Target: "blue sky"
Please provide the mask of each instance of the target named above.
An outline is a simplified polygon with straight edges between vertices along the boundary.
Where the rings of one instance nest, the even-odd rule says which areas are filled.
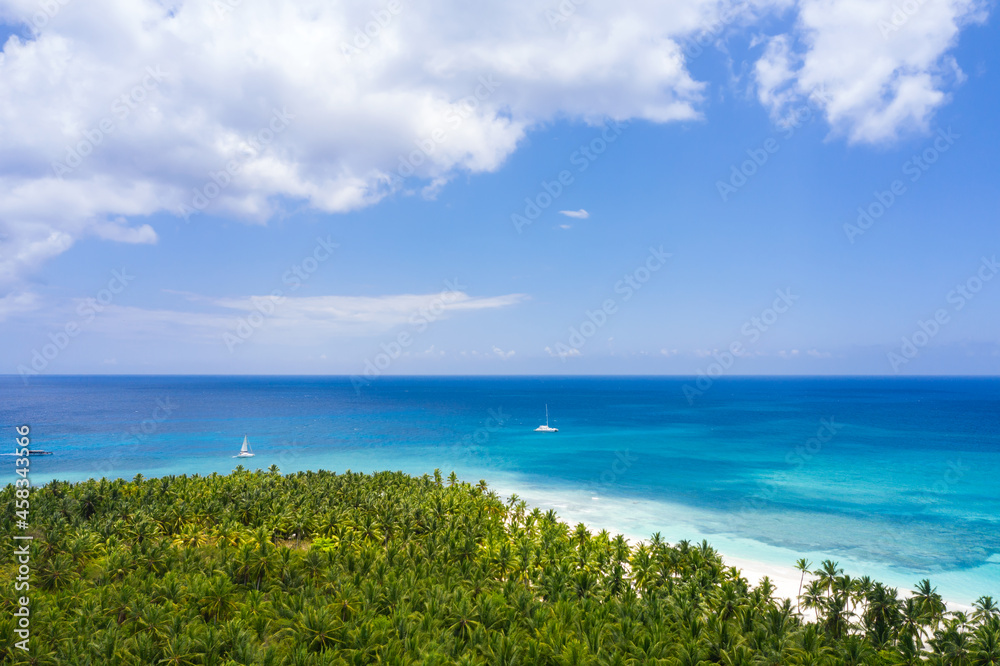
[[[480,18],[452,5],[399,10],[369,46],[350,57],[329,50],[367,20],[351,8],[309,20],[246,2],[230,17],[203,16],[181,2],[166,16],[153,6],[107,3],[108,28],[70,4],[34,30],[28,4],[0,11],[9,35],[0,64],[0,92],[11,102],[0,117],[7,152],[0,160],[0,357],[3,373],[77,373],[502,374],[996,374],[1000,366],[1000,279],[992,281],[997,253],[998,33],[996,18],[977,3],[924,4],[884,36],[877,25],[892,3],[755,3],[734,21],[718,23],[724,4],[690,1],[642,22],[643,2],[599,9],[583,4],[553,27],[539,5],[486,5]],[[80,165],[58,174],[68,146],[79,145],[104,119],[112,123]],[[189,36],[220,62],[185,61],[181,20],[212,33]],[[182,217],[226,163],[236,166],[203,212]],[[408,178],[397,180],[399,160],[431,140],[435,147]],[[859,207],[878,212],[895,182],[898,194],[867,229],[855,228]],[[548,205],[523,225],[526,198]],[[595,25],[619,26],[593,38]],[[850,23],[867,10],[860,32]],[[689,46],[701,34],[704,53]]]

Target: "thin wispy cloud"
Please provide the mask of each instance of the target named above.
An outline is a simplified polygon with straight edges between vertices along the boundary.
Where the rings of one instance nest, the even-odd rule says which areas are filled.
[[[589,214],[586,210],[581,208],[581,209],[575,211],[571,210],[563,210],[559,211],[560,214],[571,218],[580,219],[585,219],[589,218]]]
[[[260,339],[282,344],[327,341],[332,337],[361,337],[379,335],[400,326],[411,325],[418,316],[425,321],[444,320],[458,313],[491,310],[514,306],[528,298],[523,293],[488,297],[476,297],[457,291],[445,293],[388,295],[371,297],[343,296],[286,297],[277,301],[269,296],[221,298],[178,292],[188,301],[215,307],[211,312],[110,305],[92,324],[92,329],[117,338],[172,338],[217,342],[223,334],[235,329],[241,319],[246,319],[254,313],[261,313]]]
[[[10,316],[35,310],[39,307],[39,300],[36,294],[32,292],[25,291],[23,292],[12,292],[0,298],[0,322]]]

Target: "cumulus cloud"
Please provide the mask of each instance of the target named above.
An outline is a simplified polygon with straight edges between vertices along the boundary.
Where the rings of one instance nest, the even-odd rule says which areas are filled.
[[[759,101],[775,113],[782,113],[798,95],[795,85],[795,76],[793,58],[790,45],[791,40],[788,35],[780,35],[767,40],[764,53],[755,64],[754,72],[756,80]]]
[[[60,9],[40,22],[36,0],[6,0],[0,7],[0,21],[39,28],[31,39],[9,38],[0,61],[0,141],[5,146],[0,162],[0,279],[8,280],[89,235],[124,242],[153,243],[156,234],[142,219],[159,212],[189,215],[202,210],[262,222],[290,203],[333,213],[357,209],[416,185],[431,193],[458,173],[494,171],[516,147],[529,127],[561,115],[596,123],[603,117],[638,117],[658,122],[697,117],[702,86],[687,73],[677,38],[697,27],[699,0],[682,0],[673,9],[633,7],[624,11],[589,6],[564,30],[554,31],[536,5],[526,1],[469,4],[451,0],[403,5],[394,15],[383,7],[314,0],[280,3],[257,0],[206,2],[119,0],[53,4]],[[372,6],[384,24],[374,32]]]
[[[690,75],[681,44],[726,25],[734,29],[788,7],[791,0],[754,0],[737,25],[726,24],[730,0],[630,0],[580,4],[566,20],[553,25],[540,5],[529,0],[402,3],[394,14],[386,6],[322,0],[185,2],[181,0],[112,0],[40,4],[35,0],[0,1],[0,21],[32,31],[30,38],[10,37],[0,60],[0,285],[8,285],[86,236],[128,243],[156,243],[153,215],[164,212],[190,219],[202,211],[262,223],[285,209],[305,207],[336,213],[371,205],[390,195],[420,192],[430,197],[458,174],[496,171],[530,129],[560,117],[598,124],[606,118],[667,122],[700,118],[706,85]],[[971,0],[927,2],[896,31],[884,38],[876,22],[891,13],[892,0],[800,0],[793,32],[774,37],[757,69],[761,102],[776,110],[822,86],[831,95],[823,107],[831,124],[858,141],[879,141],[908,126],[925,126],[959,72],[947,55],[962,25],[980,15]]]
[[[791,105],[809,103],[819,105],[835,132],[846,135],[851,142],[879,143],[895,139],[903,131],[926,131],[935,110],[948,100],[948,89],[965,77],[950,53],[963,26],[986,18],[980,0],[951,0],[903,3],[892,0],[799,0],[797,21],[792,32],[771,37],[754,70],[759,100],[778,118],[786,118]]]

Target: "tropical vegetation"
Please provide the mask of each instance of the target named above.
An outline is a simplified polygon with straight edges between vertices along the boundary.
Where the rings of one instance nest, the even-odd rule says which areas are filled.
[[[753,586],[705,542],[668,544],[657,534],[642,543],[560,522],[554,512],[531,509],[515,495],[503,500],[482,481],[473,485],[438,473],[415,478],[401,473],[303,472],[282,476],[274,466],[268,471],[238,469],[230,475],[52,482],[31,493],[31,589],[26,594],[4,584],[0,604],[0,657],[6,662],[81,666],[285,664],[303,665],[452,664],[737,666],[799,664],[987,666],[1000,664],[1000,614],[993,599],[981,597],[971,613],[950,612],[926,580],[907,595],[867,578],[852,578],[830,560],[815,567],[800,560],[802,590],[797,600],[778,599],[769,579]],[[23,593],[31,598],[31,639],[28,653],[15,647],[13,611]],[[4,580],[13,581],[17,565],[9,547],[2,560]],[[1,520],[6,534],[20,533],[11,515]],[[13,485],[2,490],[6,505],[14,505]]]

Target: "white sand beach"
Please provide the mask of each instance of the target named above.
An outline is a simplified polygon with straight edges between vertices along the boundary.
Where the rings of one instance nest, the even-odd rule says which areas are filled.
[[[798,553],[723,533],[707,534],[698,529],[697,524],[707,524],[718,519],[691,507],[641,500],[606,499],[583,493],[525,484],[516,478],[497,479],[493,488],[504,497],[515,493],[532,507],[555,510],[563,521],[572,526],[582,522],[594,533],[604,529],[613,534],[622,534],[632,543],[647,541],[653,533],[659,532],[666,541],[674,544],[684,539],[699,544],[703,538],[721,555],[728,566],[736,567],[751,585],[758,585],[766,575],[775,588],[775,597],[789,599],[795,604],[803,575],[793,566],[798,557],[806,557],[815,571],[823,559],[837,561],[849,575],[856,577],[867,575],[897,589],[899,596],[904,599],[912,594],[911,586],[922,578],[931,578],[933,583],[936,577],[918,574],[907,577],[900,572],[891,572],[883,566],[850,561],[834,554]],[[973,599],[957,599],[946,593],[941,593],[950,611],[971,612]],[[807,572],[802,584],[803,590],[813,576]],[[787,565],[773,563],[780,558],[787,560]],[[811,611],[803,611],[807,618],[813,617]]]

